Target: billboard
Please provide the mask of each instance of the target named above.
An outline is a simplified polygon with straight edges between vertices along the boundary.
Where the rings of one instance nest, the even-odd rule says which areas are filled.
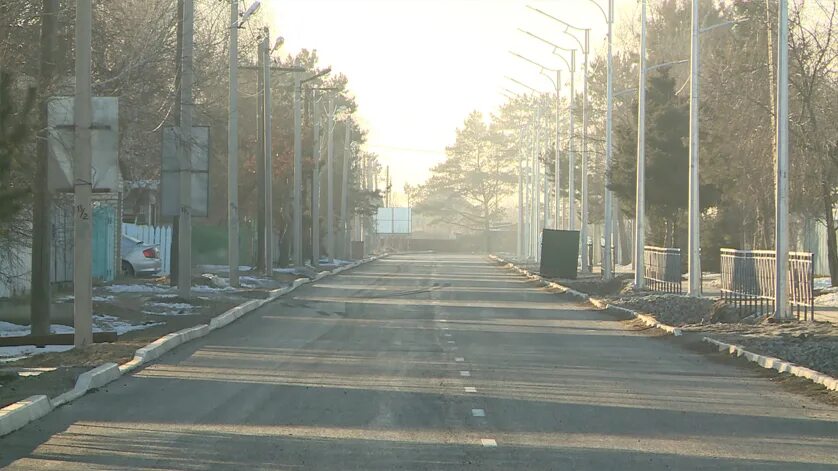
[[[118,99],[114,97],[92,97],[93,110],[91,135],[92,155],[91,167],[93,191],[115,191],[119,190],[120,176],[118,161],[119,138],[118,131]],[[48,163],[47,176],[49,189],[54,192],[72,192],[74,188],[74,97],[51,97],[47,105],[47,126]]]
[[[208,216],[209,162],[209,126],[196,126],[192,128],[191,153],[192,177],[191,175],[192,213],[193,217],[204,217]],[[180,184],[179,175],[180,165],[178,157],[180,144],[182,141],[179,137],[179,128],[167,127],[163,129],[162,149],[161,182],[162,216],[178,216],[180,204],[179,199],[179,190]]]
[[[377,234],[410,234],[412,230],[412,212],[411,208],[378,208],[376,219]]]

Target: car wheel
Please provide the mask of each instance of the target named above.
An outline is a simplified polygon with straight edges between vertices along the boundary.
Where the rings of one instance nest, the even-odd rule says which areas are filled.
[[[122,270],[123,274],[133,277],[135,274],[133,266],[128,262],[126,261],[122,261]]]

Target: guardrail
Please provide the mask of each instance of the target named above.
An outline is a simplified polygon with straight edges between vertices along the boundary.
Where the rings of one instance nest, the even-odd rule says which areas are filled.
[[[646,288],[655,291],[660,291],[670,293],[683,294],[683,290],[681,268],[681,250],[678,248],[667,248],[650,246],[646,246],[643,253],[644,261],[644,277]]]
[[[764,250],[748,250],[721,249],[721,294],[724,302],[738,306],[741,312],[753,312],[761,315],[774,310],[775,301],[776,257],[774,251]],[[789,257],[789,305],[799,320],[814,320],[814,254],[806,252],[790,252]]]

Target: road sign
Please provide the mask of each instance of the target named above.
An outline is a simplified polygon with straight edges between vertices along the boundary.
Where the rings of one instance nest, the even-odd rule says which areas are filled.
[[[412,215],[411,208],[378,208],[376,220],[377,233],[382,234],[410,234],[412,230]]]
[[[118,133],[118,99],[114,97],[94,97],[92,102],[93,106],[93,117],[91,133],[93,191],[115,191],[119,190],[120,176],[118,161],[119,138]],[[53,192],[72,192],[74,181],[74,131],[73,116],[74,112],[73,97],[51,97],[47,105],[48,119],[48,130],[47,137],[49,158],[48,171],[48,187]]]
[[[192,150],[191,154],[192,178],[191,188],[192,198],[192,215],[196,217],[204,217],[208,216],[209,162],[209,126],[194,126],[192,133]],[[180,207],[179,198],[179,170],[178,149],[181,141],[178,128],[168,127],[163,129],[162,153],[161,184],[162,216],[178,216]]]

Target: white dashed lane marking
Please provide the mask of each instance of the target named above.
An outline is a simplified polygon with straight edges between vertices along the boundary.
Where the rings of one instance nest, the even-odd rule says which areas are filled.
[[[484,409],[472,409],[471,411],[473,416],[476,417],[484,417],[486,416],[485,411]]]
[[[460,376],[465,377],[470,377],[471,375],[470,371],[460,371]]]
[[[464,362],[464,358],[462,357],[456,357],[455,360],[457,362]]]
[[[481,443],[483,447],[497,447],[497,444],[496,440],[492,439],[481,439]]]
[[[477,391],[475,387],[464,387],[464,392],[471,393],[476,393]]]
[[[450,340],[446,342],[449,344],[453,344],[456,342],[452,340]]]
[[[453,335],[451,334],[447,333],[443,335],[446,337],[450,337]]]

